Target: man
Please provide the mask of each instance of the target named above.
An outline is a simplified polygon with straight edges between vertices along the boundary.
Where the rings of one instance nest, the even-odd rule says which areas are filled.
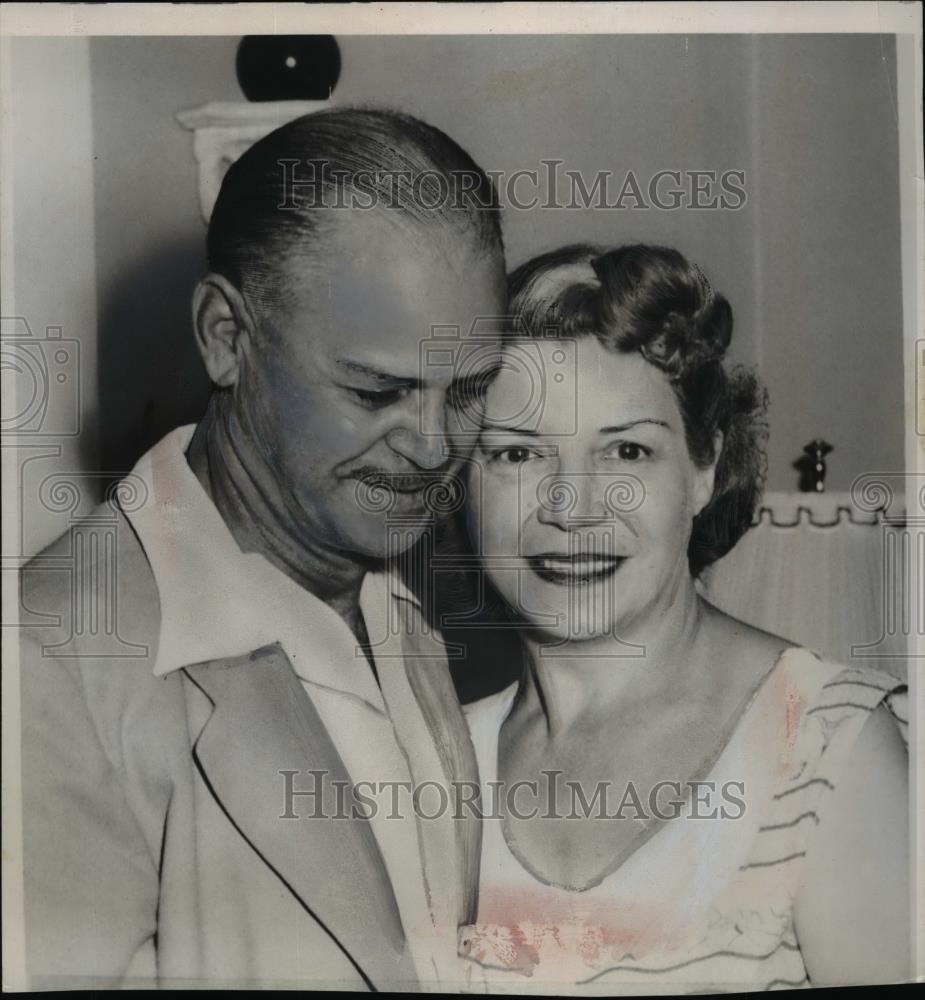
[[[490,180],[450,138],[424,123],[398,113],[345,109],[299,118],[257,143],[227,172],[208,230],[209,270],[193,296],[196,341],[215,389],[199,425],[177,429],[153,448],[95,516],[42,553],[23,573],[23,608],[61,625],[23,629],[21,660],[27,960],[35,987],[128,983],[406,988],[439,975],[455,925],[472,917],[478,832],[442,813],[429,822],[407,808],[361,810],[349,784],[388,789],[474,779],[474,760],[438,638],[387,562],[427,530],[427,489],[448,484],[464,459],[480,382],[491,376],[498,357],[476,321],[504,312],[504,265],[497,204]],[[72,620],[95,601],[111,609],[123,654],[105,656]],[[420,364],[433,327],[459,329],[451,348],[471,342],[466,364]],[[103,522],[116,539],[114,555],[92,533]]]

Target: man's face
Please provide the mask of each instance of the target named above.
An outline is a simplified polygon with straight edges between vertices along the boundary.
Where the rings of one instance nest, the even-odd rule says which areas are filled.
[[[391,555],[390,548],[407,548],[420,535],[427,512],[427,486],[453,476],[472,447],[458,432],[478,426],[480,400],[470,392],[475,382],[498,366],[500,343],[479,329],[477,339],[471,333],[477,317],[501,317],[505,304],[505,273],[501,252],[480,250],[471,236],[438,232],[433,236],[416,227],[403,227],[377,213],[347,213],[325,243],[326,263],[310,267],[293,258],[285,264],[294,302],[263,321],[266,341],[246,369],[238,397],[265,463],[281,492],[294,531],[341,550],[379,558]],[[459,327],[459,340],[452,343],[454,361],[444,351],[442,364],[422,364],[422,346],[432,340],[433,327]],[[398,542],[388,543],[388,518],[404,521]]]

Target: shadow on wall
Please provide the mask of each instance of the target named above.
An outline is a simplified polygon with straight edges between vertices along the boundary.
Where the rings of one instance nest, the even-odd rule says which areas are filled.
[[[109,296],[101,303],[98,344],[98,384],[101,470],[114,479],[132,468],[139,457],[169,431],[183,424],[199,421],[209,395],[209,381],[195,345],[191,319],[191,296],[196,283],[205,272],[202,237],[166,245],[114,281]]]

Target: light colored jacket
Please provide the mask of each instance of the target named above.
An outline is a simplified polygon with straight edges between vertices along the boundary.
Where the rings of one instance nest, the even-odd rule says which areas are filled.
[[[249,986],[414,989],[417,985],[394,895],[375,839],[365,818],[282,820],[280,768],[318,769],[347,781],[347,773],[309,697],[280,645],[267,645],[244,656],[188,665],[163,677],[153,676],[160,617],[158,593],[147,557],[122,510],[114,502],[101,508],[29,564],[22,574],[21,646],[23,830],[27,964],[33,988],[95,987],[150,982],[169,987]],[[408,733],[413,780],[471,781],[477,776],[472,750],[450,679],[442,646],[434,634],[408,629],[404,669],[392,674],[388,703],[396,731]],[[419,824],[432,896],[461,923],[474,917],[479,845],[476,821]],[[90,601],[99,610],[96,632],[81,625],[94,616],[74,603]],[[116,616],[108,645],[100,643],[107,608]],[[118,536],[115,553],[107,555],[106,537]],[[202,586],[222,587],[221,581],[202,580]]]

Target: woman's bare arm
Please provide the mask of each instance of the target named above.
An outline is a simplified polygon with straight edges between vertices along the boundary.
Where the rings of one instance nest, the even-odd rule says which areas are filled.
[[[909,865],[908,760],[903,740],[885,708],[879,707],[864,726],[808,844],[803,879],[794,906],[796,931],[810,980],[814,985],[901,982],[911,978],[911,919]]]

